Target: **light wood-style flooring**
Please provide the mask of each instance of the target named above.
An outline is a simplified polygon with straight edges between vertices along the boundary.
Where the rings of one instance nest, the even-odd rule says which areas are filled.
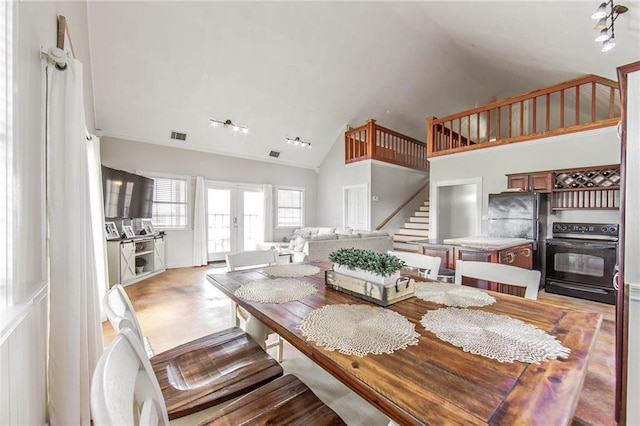
[[[214,266],[171,269],[164,273],[126,287],[127,293],[131,299],[144,332],[150,341],[156,354],[172,347],[231,326],[232,315],[230,300],[206,280],[206,274],[213,270],[223,274],[226,268]],[[603,314],[603,323],[591,359],[588,372],[574,419],[575,425],[615,425],[614,413],[615,359],[615,310],[613,306],[541,292],[538,300],[575,309],[595,311]],[[103,328],[105,345],[112,341],[114,333],[109,323],[105,321]],[[284,358],[298,356],[297,350],[285,343]]]

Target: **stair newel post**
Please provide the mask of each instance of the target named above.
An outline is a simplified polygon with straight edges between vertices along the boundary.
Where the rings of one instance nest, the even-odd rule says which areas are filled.
[[[376,120],[370,118],[367,122],[367,142],[369,153],[369,158],[374,159],[376,150],[375,151],[376,141],[375,142],[376,135],[375,131],[376,125]]]
[[[427,130],[426,141],[427,155],[427,159],[431,157],[434,150],[434,127],[433,123],[436,118],[432,116],[427,118]]]

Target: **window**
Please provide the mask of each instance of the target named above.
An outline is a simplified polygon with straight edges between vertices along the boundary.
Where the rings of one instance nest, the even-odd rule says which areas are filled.
[[[277,227],[302,227],[304,223],[304,189],[282,188],[277,188],[276,204],[276,219]]]
[[[152,212],[152,223],[155,228],[164,229],[186,229],[188,225],[188,177],[171,177],[155,176],[147,174],[145,175],[154,179],[153,207]]]

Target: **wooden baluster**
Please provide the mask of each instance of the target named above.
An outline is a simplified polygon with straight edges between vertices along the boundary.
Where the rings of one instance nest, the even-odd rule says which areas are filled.
[[[546,128],[545,126],[546,131],[549,131],[550,129],[550,94],[547,94],[546,97]],[[561,112],[563,108],[563,106],[562,105],[561,108]]]
[[[501,113],[502,107],[498,107],[497,110],[497,140],[498,140],[502,139],[501,134]]]
[[[511,138],[512,136],[512,106],[511,102],[508,106],[508,138]]]
[[[489,142],[490,141],[490,137],[491,119],[491,110],[487,110],[486,115],[487,113],[487,120],[486,131],[485,142]]]
[[[575,116],[575,125],[576,125],[580,124],[579,119],[580,121],[580,114],[579,110],[580,106],[580,86],[578,85],[575,87],[576,91],[576,97]]]
[[[471,128],[470,124],[471,116],[469,116],[471,115],[467,116],[467,133],[468,137],[467,141],[467,145],[471,145],[472,141],[471,138],[471,132],[470,134]]]
[[[596,121],[596,83],[592,81],[592,97],[591,108],[592,112],[591,117],[591,121],[592,123]]]
[[[481,142],[480,137],[480,114],[478,113],[476,113],[476,139],[477,143],[479,143]]]
[[[560,128],[564,128],[564,122],[565,122],[564,118],[565,102],[564,97],[565,91],[563,90],[565,89],[561,90],[560,99]]]
[[[534,97],[532,103],[533,107],[532,116],[532,132],[530,133],[534,134],[537,133],[537,97]]]
[[[520,101],[520,118],[519,122],[520,130],[520,136],[524,135],[525,134],[524,123],[524,101]]]

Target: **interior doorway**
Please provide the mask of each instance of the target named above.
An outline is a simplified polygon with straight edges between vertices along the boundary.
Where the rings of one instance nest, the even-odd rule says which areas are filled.
[[[436,214],[431,220],[435,233],[435,238],[442,239],[481,235],[482,211],[482,183],[481,178],[434,182],[435,188],[432,203],[433,210]]]
[[[223,260],[226,254],[247,250],[255,250],[258,243],[262,242],[264,234],[264,195],[261,187],[235,184],[207,183],[206,201],[208,261]]]
[[[346,228],[366,230],[370,230],[369,215],[369,193],[368,184],[363,184],[343,186],[343,226]]]

